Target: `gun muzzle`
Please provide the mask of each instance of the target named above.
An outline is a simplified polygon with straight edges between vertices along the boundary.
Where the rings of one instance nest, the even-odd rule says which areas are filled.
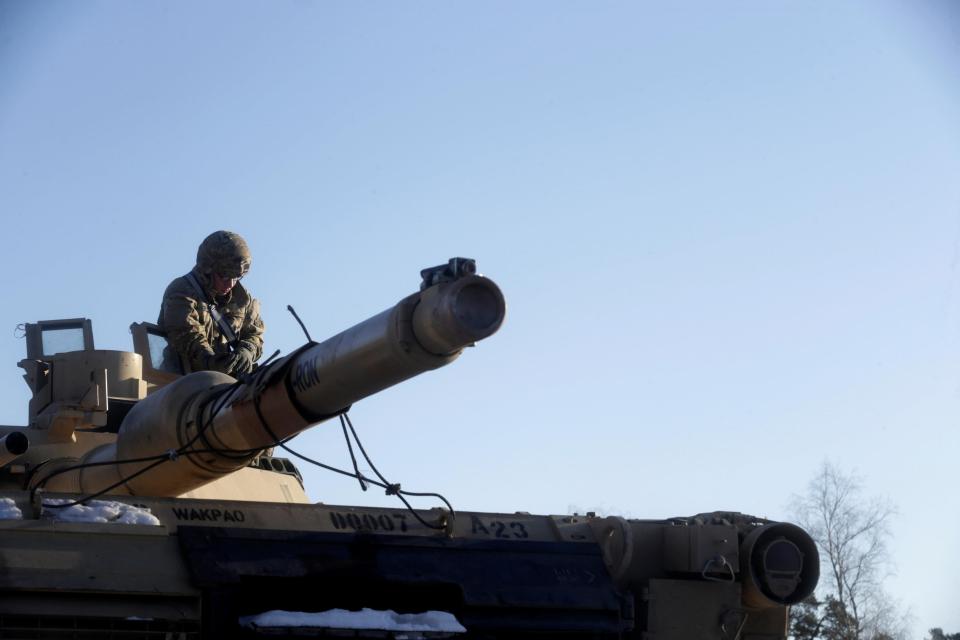
[[[317,421],[341,412],[358,400],[419,374],[448,364],[458,357],[464,348],[495,333],[501,325],[505,315],[505,301],[497,285],[485,277],[473,275],[432,286],[403,300],[393,307],[303,352],[293,363],[289,380],[290,400],[308,420]]]

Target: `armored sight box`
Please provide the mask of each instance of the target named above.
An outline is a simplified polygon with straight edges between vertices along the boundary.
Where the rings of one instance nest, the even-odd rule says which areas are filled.
[[[19,363],[32,393],[27,425],[0,428],[0,638],[32,638],[449,637],[488,638],[786,639],[787,608],[813,592],[820,562],[813,541],[801,528],[736,513],[718,512],[665,520],[629,520],[614,516],[455,512],[451,507],[423,510],[313,504],[307,497],[295,462],[281,453],[295,434],[334,417],[343,420],[353,403],[414,376],[453,362],[466,347],[495,334],[505,316],[505,301],[497,285],[477,273],[474,261],[458,258],[422,272],[421,288],[386,310],[323,342],[310,342],[238,379],[213,371],[188,372],[156,325],[132,324],[134,351],[97,350],[90,321],[80,318],[26,324],[27,357]],[[402,497],[401,487],[365,478]]]

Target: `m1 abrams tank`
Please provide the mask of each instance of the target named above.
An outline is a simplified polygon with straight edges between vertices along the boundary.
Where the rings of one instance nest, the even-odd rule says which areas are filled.
[[[292,460],[271,455],[292,436],[327,419],[343,416],[353,403],[400,381],[454,361],[465,347],[494,334],[505,316],[504,296],[492,281],[477,274],[472,260],[457,259],[424,272],[420,290],[383,312],[323,342],[312,342],[239,380],[210,370],[185,374],[155,325],[132,324],[134,352],[95,350],[91,323],[83,318],[26,324],[27,358],[19,362],[32,393],[27,427],[0,427],[0,638],[106,638],[375,637],[733,639],[786,638],[787,608],[813,592],[820,562],[813,540],[797,526],[721,511],[667,520],[629,520],[615,516],[453,512],[310,504]]]

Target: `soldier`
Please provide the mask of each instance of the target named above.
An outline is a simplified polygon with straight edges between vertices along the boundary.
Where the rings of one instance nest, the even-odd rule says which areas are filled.
[[[169,344],[177,352],[188,371],[216,370],[236,377],[251,372],[262,353],[264,325],[260,317],[259,303],[239,282],[251,265],[251,255],[246,242],[236,233],[220,230],[209,235],[199,246],[196,264],[189,273],[172,281],[164,293],[158,324],[167,334]]]

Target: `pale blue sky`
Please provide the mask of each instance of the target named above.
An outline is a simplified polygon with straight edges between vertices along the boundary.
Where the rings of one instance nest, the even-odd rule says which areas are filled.
[[[680,5],[616,2],[359,3],[355,2],[0,2],[0,202],[5,302],[0,309],[0,424],[24,424],[28,394],[15,365],[25,348],[12,329],[22,321],[83,316],[93,319],[98,348],[129,349],[129,322],[155,319],[162,289],[191,266],[199,240],[218,227],[241,232],[255,251],[249,286],[263,303],[269,350],[295,348],[303,338],[284,306],[294,304],[316,338],[328,336],[390,305],[418,287],[418,270],[459,254],[475,258],[509,298],[503,331],[450,366],[355,406],[352,415],[380,469],[409,489],[443,491],[459,509],[562,513],[576,508],[658,518],[726,508],[779,519],[825,457],[861,474],[869,492],[889,496],[899,507],[892,549],[898,568],[888,587],[915,615],[915,638],[932,625],[960,632],[960,501],[956,496],[960,430],[960,9],[950,2],[687,2]],[[313,498],[330,503],[395,504],[330,474],[303,469]],[[329,462],[347,464],[338,426],[327,424],[295,440],[298,449]]]

